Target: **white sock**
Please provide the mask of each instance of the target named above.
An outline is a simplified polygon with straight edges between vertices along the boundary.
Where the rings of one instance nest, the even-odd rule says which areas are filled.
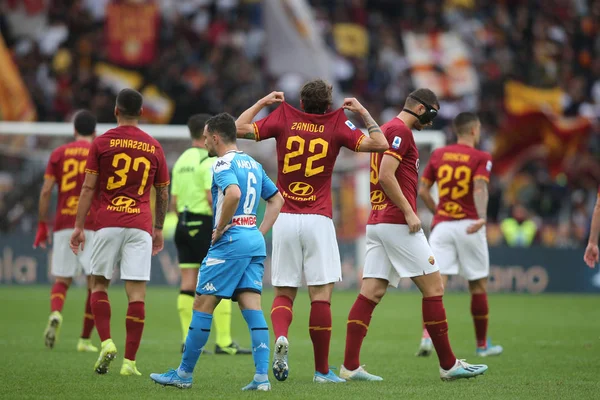
[[[183,371],[180,367],[179,369],[178,367],[177,374],[180,378],[188,379],[186,378],[191,378],[193,374],[192,372],[187,372]]]

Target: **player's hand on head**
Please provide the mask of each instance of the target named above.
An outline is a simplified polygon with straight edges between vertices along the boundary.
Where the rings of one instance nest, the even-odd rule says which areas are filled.
[[[486,224],[486,220],[484,219],[478,219],[472,224],[468,226],[467,231],[468,234],[473,234],[477,232]]]
[[[414,212],[412,213],[406,217],[406,221],[409,227],[409,232],[412,233],[416,233],[420,231],[421,229],[421,222],[417,215]]]
[[[585,251],[584,258],[585,263],[591,268],[594,268],[596,264],[600,261],[600,252],[597,244],[588,244],[588,245]]]
[[[84,251],[85,241],[85,236],[84,231],[80,228],[75,228],[71,236],[70,243],[70,247],[73,252],[73,253],[77,255],[80,249]]]
[[[267,105],[271,105],[276,103],[280,103],[284,101],[285,101],[284,94],[284,92],[273,91],[262,99],[263,104]]]
[[[152,240],[152,254],[153,256],[158,254],[159,252],[163,250],[164,246],[164,238],[162,229],[156,229],[153,231]]]
[[[365,109],[364,108],[360,102],[355,98],[345,98],[344,101],[342,108],[350,111],[355,113],[359,113],[363,111]]]

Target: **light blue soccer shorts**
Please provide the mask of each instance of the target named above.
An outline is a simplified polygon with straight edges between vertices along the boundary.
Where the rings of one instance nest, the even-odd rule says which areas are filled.
[[[199,270],[198,281],[196,291],[197,295],[213,295],[220,298],[236,300],[238,293],[249,291],[262,294],[262,283],[264,272],[264,256],[258,256],[226,260],[213,257],[209,253],[203,261]]]

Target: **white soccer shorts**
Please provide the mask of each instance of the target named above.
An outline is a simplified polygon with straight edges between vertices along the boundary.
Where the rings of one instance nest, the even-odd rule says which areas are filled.
[[[366,251],[363,278],[377,278],[387,280],[390,286],[397,287],[401,278],[410,278],[430,274],[439,270],[437,261],[422,230],[413,234],[409,233],[409,225],[381,224],[366,225]]]
[[[96,275],[103,276],[107,279],[111,279],[113,272],[115,266],[120,263],[121,280],[145,281],[149,281],[150,277],[152,248],[152,239],[149,233],[143,230],[132,228],[126,228],[110,227],[100,229],[96,233],[92,247],[91,263],[92,267],[92,275]]]
[[[74,229],[65,229],[53,232],[53,238],[52,263],[51,270],[53,276],[58,277],[70,278],[75,277],[82,273],[89,276],[91,272],[91,267],[90,263],[91,257],[91,245],[93,241],[95,232],[90,230],[84,230],[87,245],[84,246],[84,250],[75,255],[70,248],[70,239]]]
[[[441,275],[460,275],[470,281],[481,279],[489,276],[490,268],[489,255],[485,227],[483,227],[477,232],[473,234],[467,234],[467,227],[476,221],[474,220],[457,220],[437,223],[430,235],[430,243],[433,251],[439,263]]]
[[[308,286],[322,285],[341,281],[341,262],[334,224],[330,218],[321,215],[309,214],[299,214],[281,213],[273,226],[272,275],[272,285],[278,287],[301,287],[303,275]]]

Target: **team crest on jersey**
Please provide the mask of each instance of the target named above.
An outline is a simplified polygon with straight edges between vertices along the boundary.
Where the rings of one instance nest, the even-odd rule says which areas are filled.
[[[490,160],[488,160],[486,164],[486,170],[489,172],[491,172],[492,168],[492,161]]]
[[[435,263],[435,260],[433,256],[431,256],[428,258],[428,262],[432,265],[436,264]]]
[[[392,143],[392,148],[395,149],[399,149],[399,148],[401,144],[402,139],[400,137],[396,136],[395,136]]]
[[[215,164],[214,168],[214,172],[217,173],[222,171],[227,170],[230,168],[231,164],[230,162],[222,159],[219,159]]]
[[[352,130],[356,130],[356,126],[350,121],[348,120],[344,122],[346,123],[345,124]]]

